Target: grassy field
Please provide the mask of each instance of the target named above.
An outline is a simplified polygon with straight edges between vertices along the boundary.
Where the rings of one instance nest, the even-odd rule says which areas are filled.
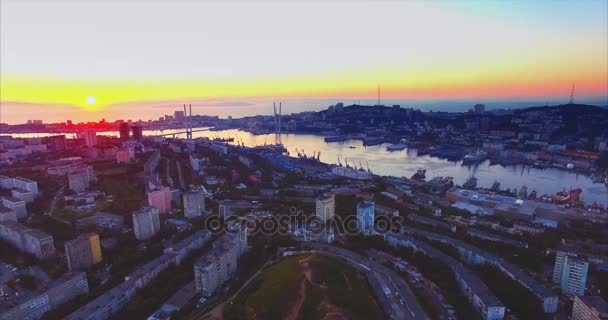
[[[285,319],[295,308],[298,319],[322,319],[327,312],[337,312],[343,314],[350,319],[383,319],[383,315],[370,292],[365,277],[345,263],[325,256],[313,254],[308,256],[299,256],[291,257],[274,265],[260,275],[253,285],[234,300],[235,304],[225,310],[225,319],[250,319],[254,313],[256,319]],[[299,300],[301,304],[299,308],[295,307]],[[307,271],[311,277],[307,279],[306,274]]]
[[[287,313],[298,296],[300,284],[304,277],[299,261],[303,257],[299,256],[295,256],[278,263],[271,267],[261,275],[261,281],[258,288],[250,294],[246,300],[246,306],[253,308],[255,311],[258,319],[282,319]]]
[[[329,298],[332,303],[341,308],[350,312],[350,319],[383,319],[383,314],[372,295],[367,283],[365,276],[354,269],[344,262],[334,259],[319,255],[315,255],[311,261],[311,266],[315,277],[315,281],[322,284],[328,288]]]

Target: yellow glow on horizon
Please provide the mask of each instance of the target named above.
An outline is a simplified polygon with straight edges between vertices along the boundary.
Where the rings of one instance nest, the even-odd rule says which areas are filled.
[[[95,111],[109,105],[132,102],[162,100],[261,97],[344,97],[373,98],[376,94],[376,87],[380,85],[383,98],[472,98],[485,97],[494,98],[547,97],[553,95],[566,95],[572,83],[576,83],[577,94],[605,95],[608,87],[608,63],[605,58],[608,53],[606,48],[595,46],[573,50],[538,52],[535,48],[501,57],[489,57],[447,58],[440,60],[429,59],[412,66],[390,64],[326,74],[293,75],[287,78],[264,78],[153,80],[124,79],[120,80],[71,80],[43,77],[3,76],[1,101],[76,105],[86,110]]]

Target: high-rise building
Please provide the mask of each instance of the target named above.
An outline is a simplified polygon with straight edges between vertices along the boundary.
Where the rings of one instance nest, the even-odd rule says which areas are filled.
[[[335,210],[335,194],[325,194],[317,197],[316,202],[316,216],[321,222],[326,222],[334,218]]]
[[[159,209],[161,214],[168,213],[171,209],[171,205],[172,195],[170,187],[164,187],[158,189],[150,190],[148,193],[148,204],[155,207]]]
[[[598,296],[594,296],[584,297],[575,296],[573,304],[571,320],[608,320],[608,303]]]
[[[205,215],[205,197],[203,189],[199,187],[192,187],[189,191],[184,193],[183,196],[184,216],[187,218],[193,218]]]
[[[579,256],[575,253],[558,250],[556,254],[556,257],[553,274],[553,282],[560,285],[562,293],[568,295],[575,295],[584,296],[589,264],[584,257]]]
[[[153,237],[160,229],[159,209],[155,207],[151,206],[147,206],[136,211],[132,214],[133,222],[134,232],[136,239],[141,240],[147,240]]]
[[[88,146],[93,146],[97,145],[97,136],[95,130],[91,129],[88,129],[78,134],[78,138],[82,139],[85,141],[85,145]]]
[[[129,140],[130,132],[129,124],[124,122],[119,125],[119,135],[121,140]]]
[[[214,242],[211,250],[197,261],[194,266],[195,280],[195,285],[196,291],[200,293],[205,297],[209,297],[236,272],[238,260],[246,251],[247,247],[247,237],[246,230],[244,227],[239,233],[233,234],[226,234]]]
[[[76,239],[64,243],[67,262],[69,270],[82,269],[88,268],[102,261],[101,249],[99,235],[95,233],[80,234]]]
[[[357,204],[357,227],[362,233],[369,234],[372,232],[374,226],[375,210],[375,203],[372,201],[359,201]]]
[[[185,119],[185,115],[184,111],[175,111],[174,114],[174,118],[176,121],[183,122]]]
[[[142,126],[136,125],[131,126],[132,134],[133,139],[138,141],[142,140],[143,136],[143,131]]]

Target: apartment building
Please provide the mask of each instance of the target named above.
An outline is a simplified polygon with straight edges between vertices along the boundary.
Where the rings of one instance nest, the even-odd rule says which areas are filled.
[[[329,221],[333,219],[335,214],[335,194],[325,194],[316,198],[316,216],[320,221],[325,222]]]
[[[589,263],[586,258],[572,252],[558,250],[556,253],[556,257],[553,275],[553,282],[560,285],[562,293],[568,295],[576,295],[583,296],[585,292]]]
[[[159,216],[160,210],[156,207],[148,206],[135,211],[132,215],[133,222],[134,232],[136,239],[141,240],[147,240],[153,237],[160,229],[160,220]]]
[[[195,285],[197,292],[200,292],[204,297],[208,297],[214,294],[219,287],[228,280],[236,272],[238,260],[247,250],[247,236],[246,229],[244,228],[235,234],[227,234],[215,241],[211,250],[197,261],[194,266],[195,280]]]
[[[171,205],[172,195],[171,191],[169,187],[157,188],[159,189],[150,190],[148,193],[148,202],[149,206],[153,206],[159,209],[159,213],[164,214],[168,213],[171,209]]]
[[[608,320],[608,303],[598,296],[591,296],[585,297],[575,296],[573,304],[571,320]]]
[[[57,308],[81,295],[88,294],[89,290],[87,278],[83,271],[78,273],[68,273],[49,283],[32,292],[22,292],[17,295],[13,292],[9,292],[5,291],[5,294],[10,294],[8,298],[0,303],[0,320],[35,320],[39,319],[47,312]],[[9,287],[4,289],[12,291]]]
[[[0,224],[0,237],[22,251],[34,255],[40,259],[45,259],[53,257],[55,253],[54,241],[52,236],[36,229],[33,229],[20,223],[12,221],[6,221],[1,223]]]
[[[0,204],[0,222],[9,221],[17,221],[17,216],[15,210],[14,210],[7,208]]]
[[[356,210],[357,216],[357,229],[365,234],[370,234],[372,231],[374,226],[375,208],[375,203],[372,201],[358,201]]]
[[[93,233],[86,233],[79,235],[75,240],[67,241],[64,246],[67,262],[69,270],[86,269],[102,261],[102,257],[99,234]]]
[[[1,197],[1,202],[4,207],[14,210],[16,214],[17,219],[22,219],[27,218],[27,211],[26,202],[23,200],[10,196],[5,196],[7,197]]]
[[[193,218],[203,216],[205,215],[205,197],[204,190],[199,187],[191,187],[189,191],[184,193],[183,196],[184,216],[187,218]]]

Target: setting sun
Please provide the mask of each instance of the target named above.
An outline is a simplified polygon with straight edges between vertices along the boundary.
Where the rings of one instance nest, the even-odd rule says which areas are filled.
[[[86,103],[91,106],[96,104],[96,98],[93,96],[88,96],[86,99]]]

